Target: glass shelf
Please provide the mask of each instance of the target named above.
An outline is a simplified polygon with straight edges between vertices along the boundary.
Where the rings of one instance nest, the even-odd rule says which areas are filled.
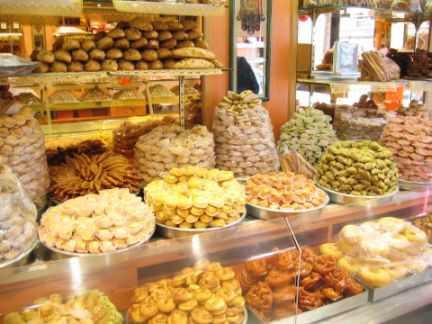
[[[432,16],[432,12],[415,12],[407,10],[403,10],[383,8],[376,8],[348,5],[324,5],[322,6],[317,6],[304,8],[299,8],[299,15],[315,15],[316,18],[319,14],[328,13],[334,13],[343,11],[343,14],[358,18],[363,17],[374,17],[382,19],[386,21],[398,22],[431,20]]]
[[[182,69],[176,70],[173,69],[169,70],[151,70],[129,71],[123,71],[107,72],[103,71],[97,72],[77,72],[33,74],[20,76],[0,78],[0,84],[7,84],[16,87],[56,86],[54,85],[75,84],[102,83],[108,83],[113,81],[113,78],[117,78],[126,77],[130,79],[129,81],[135,81],[140,79],[159,80],[171,79],[180,77],[191,78],[196,78],[201,76],[222,74],[223,73],[221,69]]]
[[[217,4],[199,4],[177,3],[177,1],[167,0],[163,2],[136,1],[118,0],[113,0],[113,5],[116,10],[122,12],[135,13],[172,15],[191,16],[220,16],[224,14],[225,4],[225,0]]]
[[[41,0],[37,1],[33,0],[0,0],[1,15],[14,15],[19,16],[23,15],[40,16],[55,16],[80,17],[83,9],[83,0]]]
[[[344,94],[353,91],[360,91],[367,92],[371,91],[376,92],[380,92],[395,91],[398,87],[403,86],[406,90],[427,92],[432,90],[432,81],[428,80],[398,80],[386,82],[366,81],[362,81],[352,80],[348,81],[322,80],[299,78],[296,83],[315,85],[322,85],[330,87],[330,94]]]

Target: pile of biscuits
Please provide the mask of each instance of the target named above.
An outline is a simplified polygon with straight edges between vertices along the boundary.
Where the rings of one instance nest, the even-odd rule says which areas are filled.
[[[1,203],[0,210],[0,267],[5,262],[16,259],[23,253],[26,253],[37,240],[35,219],[36,221],[37,212],[35,206],[26,195],[19,184],[18,180],[7,166],[0,164],[0,199]]]
[[[125,122],[121,124],[118,128],[113,131],[113,152],[124,155],[129,158],[133,158],[134,154],[134,148],[136,143],[141,136],[148,133],[155,128],[162,125],[167,125],[172,124],[176,122],[176,118],[166,117],[160,119],[149,119],[139,123]]]
[[[354,225],[347,225],[342,228],[335,243],[327,243],[320,246],[321,253],[332,257],[337,260],[337,264],[353,275],[357,276],[367,285],[371,287],[382,287],[413,274],[424,271],[427,267],[431,266],[432,254],[428,245],[427,235],[408,221],[393,217],[384,217],[376,220]]]
[[[97,194],[91,194],[75,198],[48,209],[41,218],[41,224],[38,230],[40,240],[49,247],[73,253],[89,253],[94,254],[111,252],[138,244],[148,239],[153,234],[155,227],[155,218],[150,208],[138,197],[132,194],[126,189],[115,188],[101,191]]]
[[[58,165],[53,165],[49,167],[49,172],[51,180],[50,194],[55,200],[60,202],[80,196],[92,193],[96,193],[103,189],[120,188],[128,188],[132,193],[137,194],[141,187],[141,183],[130,161],[122,155],[107,151],[101,154],[88,155],[83,153],[65,157],[65,162]]]
[[[21,184],[38,208],[43,207],[46,203],[46,195],[49,185],[49,181],[47,161],[45,151],[44,134],[37,120],[35,119],[31,108],[27,107],[20,109],[16,112],[4,115],[0,115],[0,159],[12,169],[19,179]]]
[[[35,72],[39,73],[54,72],[95,72],[99,71],[175,69],[201,69],[221,67],[213,52],[207,49],[208,45],[203,39],[203,34],[197,30],[198,25],[195,20],[189,19],[179,20],[173,17],[160,17],[153,20],[149,17],[138,17],[128,22],[119,22],[115,28],[108,33],[100,32],[91,38],[80,41],[75,39],[58,40],[54,45],[52,51],[44,50],[35,51],[32,55],[32,59],[41,62]]]
[[[139,138],[135,146],[135,153],[134,155],[135,167],[140,177],[146,184],[161,177],[163,173],[177,167],[194,166],[211,169],[215,163],[215,159],[213,135],[204,126],[198,125],[190,129],[185,129],[177,125],[158,126],[149,133],[144,135]]]
[[[236,177],[247,177],[259,173],[263,173],[275,171],[279,168],[279,161],[271,122],[268,111],[262,106],[262,102],[255,94],[248,90],[238,94],[231,91],[216,108],[213,129],[215,137],[216,147],[216,166],[221,169],[233,171]]]
[[[398,171],[396,165],[392,160],[392,152],[386,148],[373,141],[338,141],[328,146],[319,163],[317,169],[317,183],[323,187],[338,192],[358,196],[378,196],[393,193],[398,189]]]
[[[131,299],[132,305],[128,310],[128,323],[171,323],[175,324],[198,323],[221,323],[242,324],[245,320],[245,303],[239,283],[235,277],[235,273],[230,267],[224,267],[219,263],[210,263],[206,259],[190,267],[183,269],[181,273],[172,278],[158,280],[136,288]]]
[[[96,290],[93,290],[82,294],[65,298],[58,294],[53,294],[46,298],[40,298],[34,301],[34,306],[21,313],[15,312],[7,314],[4,318],[4,324],[42,323],[78,323],[82,322],[89,323],[106,323],[119,324],[123,323],[123,319],[121,313],[117,311],[116,307],[109,299],[106,295]]]
[[[144,190],[147,203],[151,206],[156,215],[158,223],[173,227],[202,229],[210,227],[223,227],[237,221],[245,211],[245,200],[242,186],[234,177],[232,172],[215,169],[210,170],[190,166],[185,168],[173,168],[164,176],[163,180],[156,180],[147,185]]]
[[[412,181],[432,181],[432,121],[426,118],[418,117],[410,117],[398,116],[389,119],[388,125],[384,129],[380,143],[389,149],[393,154],[393,158],[399,170],[400,179]]]

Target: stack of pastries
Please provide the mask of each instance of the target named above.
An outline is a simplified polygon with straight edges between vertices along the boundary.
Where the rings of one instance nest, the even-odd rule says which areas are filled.
[[[133,193],[138,193],[140,189],[140,180],[131,163],[127,158],[121,155],[107,151],[103,153],[90,155],[83,153],[65,157],[65,162],[57,165],[51,165],[49,168],[51,182],[50,193],[54,199],[61,202],[76,197],[92,193],[96,193],[103,189],[120,188],[127,188]]]
[[[256,205],[261,207],[279,210],[303,210],[310,209],[322,206],[326,201],[326,195],[321,189],[317,188],[314,182],[301,174],[295,174],[291,172],[274,172],[265,174],[258,174],[248,179],[245,185],[246,199],[249,204]]]
[[[42,217],[39,229],[39,238],[46,246],[73,253],[88,253],[95,254],[103,252],[113,252],[142,242],[150,237],[154,231],[155,225],[155,218],[150,208],[138,197],[132,194],[126,189],[116,189],[103,190],[98,194],[91,194],[73,199],[48,209]]]
[[[43,50],[34,51],[31,59],[42,62],[35,72],[41,73],[52,72],[89,72],[127,70],[186,69],[193,68],[201,69],[221,67],[213,52],[207,49],[208,45],[203,39],[203,34],[197,29],[198,25],[195,20],[189,18],[181,20],[171,17],[138,17],[128,22],[123,21],[118,23],[109,33],[101,32],[91,37],[81,41],[74,39],[60,39],[54,43],[53,51]]]
[[[210,168],[214,167],[215,159],[213,135],[209,132],[205,126],[197,125],[190,129],[185,129],[177,125],[172,124],[157,127],[147,134],[140,137],[135,145],[134,158],[135,166],[141,178],[147,183],[153,180],[160,178],[163,173],[177,167],[182,168],[188,166],[194,166],[206,168]]]
[[[206,260],[196,263],[193,268],[189,267],[182,270],[180,274],[175,277],[145,284],[135,290],[131,300],[132,304],[128,311],[128,318],[130,323],[167,323],[171,324],[208,323],[225,323],[240,324],[244,322],[245,302],[242,296],[240,285],[235,277],[235,273],[231,268],[222,267],[220,263],[210,263]]]
[[[238,220],[245,210],[245,203],[243,189],[240,183],[234,179],[232,172],[214,169],[210,170],[191,166],[184,168],[173,168],[165,175],[163,180],[155,180],[145,187],[144,191],[146,200],[152,208],[156,215],[158,223],[173,227],[203,229],[209,227],[223,227]]]
[[[321,253],[337,259],[337,264],[352,274],[359,277],[366,285],[373,287],[381,287],[386,286],[409,275],[423,271],[432,264],[432,253],[427,243],[427,235],[409,222],[402,219],[391,217],[384,217],[374,221],[369,221],[356,225],[347,225],[342,228],[335,243],[327,243],[320,246]]]
[[[320,256],[308,248],[303,248],[301,255],[301,262],[299,262],[299,253],[295,250],[277,251],[266,257],[249,260],[243,264],[239,277],[240,284],[245,295],[246,304],[262,319],[268,321],[294,315],[296,311],[296,297],[297,293],[296,280],[300,277],[300,283],[298,291],[298,306],[300,311],[306,311],[314,309],[347,297],[361,293],[363,289],[346,271],[336,265],[336,260],[330,256]]]
[[[117,310],[115,306],[106,295],[96,290],[94,290],[84,294],[75,296],[70,296],[66,299],[58,294],[53,294],[46,298],[40,298],[33,303],[37,306],[20,313],[15,312],[7,314],[4,319],[5,324],[42,323],[100,323],[121,324],[123,321],[122,315]]]

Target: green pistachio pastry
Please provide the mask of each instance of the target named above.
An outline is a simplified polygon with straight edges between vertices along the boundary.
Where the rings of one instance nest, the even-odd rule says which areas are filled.
[[[330,145],[322,156],[317,168],[317,182],[323,187],[334,191],[353,195],[364,196],[378,196],[393,192],[397,189],[398,172],[395,163],[391,160],[392,152],[373,141],[337,141]]]
[[[316,167],[322,154],[327,146],[337,140],[335,132],[330,124],[331,120],[331,117],[326,115],[321,111],[313,108],[305,108],[307,109],[302,109],[295,113],[291,119],[281,127],[281,138],[278,146],[279,154],[282,155],[290,151],[295,151],[302,155],[312,166]]]

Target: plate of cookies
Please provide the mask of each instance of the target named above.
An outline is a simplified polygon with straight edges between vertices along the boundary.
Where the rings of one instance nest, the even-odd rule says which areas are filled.
[[[173,168],[167,173],[163,175],[163,179],[153,181],[144,188],[145,201],[152,208],[157,220],[157,225],[162,235],[170,238],[196,234],[236,225],[246,217],[245,202],[243,187],[235,178],[231,171],[226,171],[189,166],[182,168]]]
[[[314,182],[303,175],[296,174],[292,172],[272,172],[268,173],[258,174],[248,179],[245,184],[246,202],[246,207],[249,214],[257,218],[264,219],[271,219],[290,216],[300,215],[306,213],[310,214],[313,213],[319,215],[324,207],[328,204],[329,198],[325,192],[317,187]]]

